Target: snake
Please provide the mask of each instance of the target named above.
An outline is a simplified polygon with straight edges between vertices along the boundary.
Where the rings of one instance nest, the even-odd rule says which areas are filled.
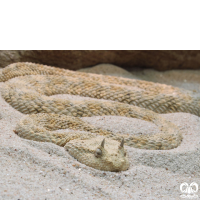
[[[0,71],[0,82],[5,82],[1,95],[7,103],[17,110],[26,115],[20,119],[14,131],[19,136],[26,139],[44,142],[51,142],[56,144],[65,148],[68,153],[80,162],[88,166],[99,170],[117,172],[126,170],[130,167],[128,156],[124,146],[126,145],[136,148],[151,150],[167,150],[175,148],[179,146],[183,138],[179,129],[176,125],[162,117],[159,113],[186,112],[199,116],[200,112],[199,107],[199,99],[198,95],[190,91],[185,90],[162,84],[154,83],[146,81],[80,72],[49,66],[33,63],[22,62],[9,65]],[[139,135],[123,134],[123,138],[120,134],[107,130],[103,130],[83,121],[81,117],[104,116],[110,116],[114,115],[140,119],[154,123],[158,127],[159,131],[153,135]],[[53,97],[58,94],[68,94],[89,97],[82,100],[62,99]],[[68,133],[62,129],[70,129]]]

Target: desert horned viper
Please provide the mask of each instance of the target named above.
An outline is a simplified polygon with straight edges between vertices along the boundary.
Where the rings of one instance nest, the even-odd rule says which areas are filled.
[[[67,151],[80,162],[96,169],[107,171],[120,171],[127,170],[129,166],[129,162],[124,148],[124,144],[137,148],[155,150],[164,150],[176,148],[182,142],[182,136],[178,128],[172,123],[166,120],[157,113],[188,112],[199,116],[199,97],[194,93],[167,85],[138,80],[86,73],[82,72],[77,72],[38,64],[28,63],[15,63],[3,68],[0,77],[0,81],[5,82],[5,86],[2,90],[2,97],[15,109],[27,115],[22,118],[17,125],[15,131],[19,136],[27,139],[45,142],[52,142],[60,146],[64,146]],[[142,119],[153,123],[157,125],[160,131],[153,135],[145,135],[135,136],[127,134],[122,136],[113,132],[95,127],[81,120],[80,117],[101,116],[104,115],[111,115]],[[94,98],[93,100],[70,100],[55,98],[51,96],[58,94],[68,94]],[[66,133],[56,131],[59,129],[68,129],[77,130]],[[111,100],[104,102],[97,99]],[[84,134],[80,131],[86,131]]]

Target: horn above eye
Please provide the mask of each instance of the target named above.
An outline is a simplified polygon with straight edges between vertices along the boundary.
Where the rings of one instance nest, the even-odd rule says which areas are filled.
[[[124,137],[121,142],[120,147],[124,147]]]
[[[104,138],[101,144],[101,145],[104,149],[105,139],[106,138]]]

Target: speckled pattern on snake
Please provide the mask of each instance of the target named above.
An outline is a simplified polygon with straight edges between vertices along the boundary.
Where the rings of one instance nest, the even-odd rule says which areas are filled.
[[[107,171],[120,171],[127,170],[129,166],[128,157],[124,148],[124,144],[137,148],[153,150],[166,150],[175,148],[182,142],[182,136],[178,128],[172,123],[161,117],[158,113],[186,112],[200,116],[199,103],[199,97],[195,93],[170,86],[138,80],[130,79],[72,71],[48,66],[31,63],[14,63],[4,68],[0,75],[0,81],[5,82],[5,86],[2,92],[2,97],[15,109],[27,115],[22,118],[17,125],[15,131],[19,136],[27,139],[45,142],[51,142],[64,147],[72,156],[82,163],[97,169]],[[147,135],[133,136],[129,134],[125,135],[115,134],[110,131],[102,130],[82,121],[80,117],[102,116],[109,115],[122,116],[150,121],[158,126],[159,132],[153,135]],[[76,100],[57,99],[51,96],[57,94],[68,94],[94,98],[91,100]],[[69,133],[59,132],[55,130],[67,128],[77,130]],[[97,99],[111,100],[104,102]],[[86,131],[84,134],[79,131]]]

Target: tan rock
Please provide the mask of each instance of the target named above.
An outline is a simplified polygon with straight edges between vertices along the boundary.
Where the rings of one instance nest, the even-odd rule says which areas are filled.
[[[107,51],[98,51],[92,50],[82,51],[66,50],[68,51],[48,50],[46,51],[38,50],[35,51],[0,51],[0,67],[2,68],[12,63],[17,62],[32,62],[44,64],[75,70],[86,67],[88,67],[103,63],[108,63],[116,65],[128,69],[135,67],[153,68],[159,70],[182,69],[200,69],[200,51],[143,51],[127,50],[125,51],[121,50],[113,51],[115,50]]]

